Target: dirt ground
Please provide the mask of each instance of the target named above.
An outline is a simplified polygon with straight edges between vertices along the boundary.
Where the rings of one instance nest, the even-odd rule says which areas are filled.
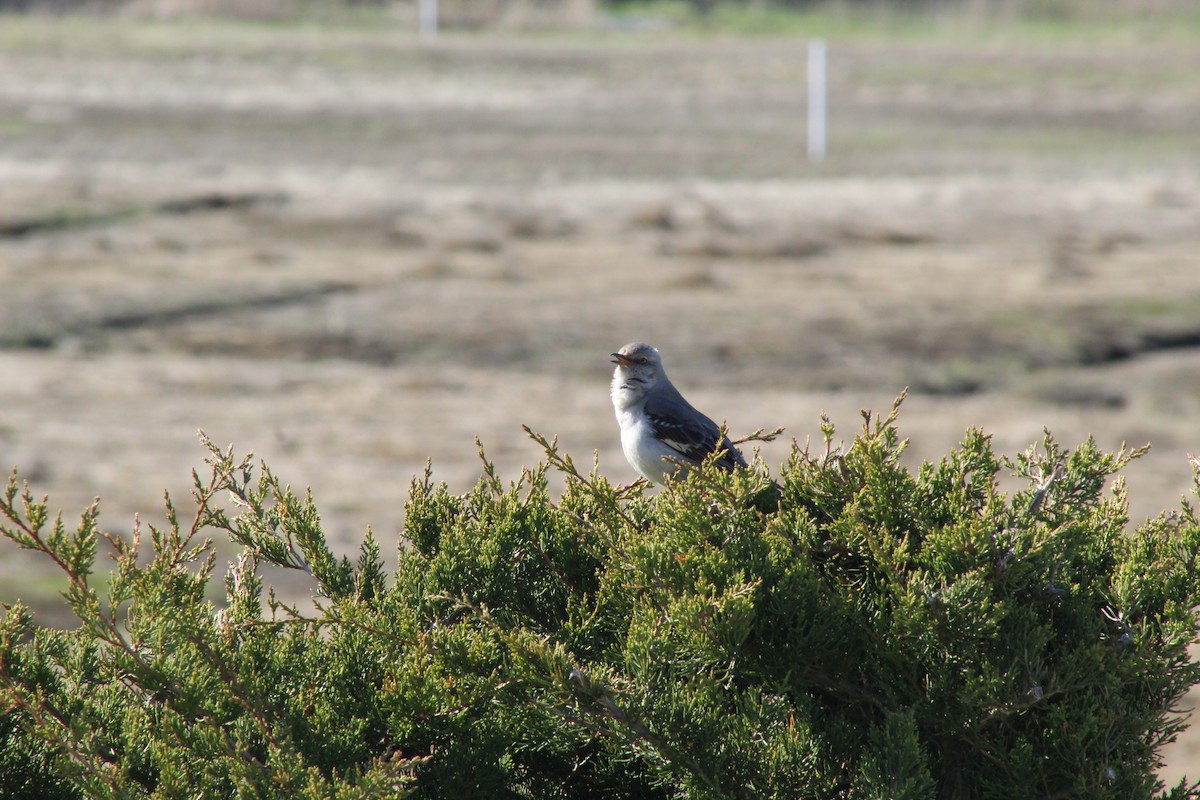
[[[914,464],[941,456],[972,425],[990,431],[1000,452],[1013,453],[1038,441],[1045,427],[1070,446],[1092,434],[1106,448],[1150,442],[1154,449],[1127,470],[1134,521],[1174,508],[1193,485],[1188,453],[1200,453],[1200,176],[1200,49],[1180,43],[1013,42],[997,37],[830,41],[831,154],[819,165],[805,160],[803,41],[671,36],[449,37],[430,47],[395,29],[5,18],[0,26],[0,459],[72,516],[98,495],[106,528],[160,521],[163,489],[182,501],[203,455],[195,430],[262,457],[289,483],[312,487],[334,546],[351,553],[368,525],[394,551],[410,479],[432,458],[435,477],[465,491],[480,475],[475,436],[508,479],[541,455],[520,429],[524,422],[621,482],[629,480],[608,398],[609,353],[631,339],[657,343],[677,385],[736,434],[782,425],[801,442],[817,436],[822,409],[850,436],[864,407],[884,410],[906,385],[913,389],[899,420]],[[58,578],[8,547],[0,571],[0,599],[27,598],[53,620]],[[1198,735],[1172,748],[1163,777],[1197,776]],[[790,446],[786,439],[761,447],[766,464],[776,469]]]

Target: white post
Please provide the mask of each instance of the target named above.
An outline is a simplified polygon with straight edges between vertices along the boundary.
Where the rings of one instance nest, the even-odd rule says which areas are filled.
[[[826,49],[824,39],[812,39],[808,45],[807,79],[808,91],[807,118],[807,148],[809,160],[815,162],[823,161],[826,151]]]
[[[433,41],[437,38],[438,28],[438,0],[419,0],[419,22],[420,40],[425,41]]]

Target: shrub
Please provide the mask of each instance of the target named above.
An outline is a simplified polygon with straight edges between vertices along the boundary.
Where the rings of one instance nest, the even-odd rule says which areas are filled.
[[[762,470],[698,470],[655,496],[584,473],[545,438],[546,461],[506,486],[488,463],[475,489],[457,497],[425,473],[413,482],[396,574],[387,577],[369,531],[354,562],[328,550],[311,496],[296,496],[266,468],[212,447],[207,478],[195,477],[195,511],[182,520],[168,497],[166,529],[120,537],[98,531],[93,506],[73,532],[12,479],[2,505],[4,536],[61,566],[77,629],[39,627],[22,605],[11,606],[0,627],[0,787],[8,798],[910,798],[1200,798],[1197,784],[1165,788],[1154,778],[1161,748],[1185,727],[1177,702],[1200,675],[1190,655],[1200,597],[1200,522],[1191,504],[1129,530],[1124,483],[1110,480],[1139,451],[1102,452],[1091,440],[1068,452],[1051,438],[1009,460],[994,455],[988,437],[974,430],[939,463],[906,469],[893,414],[866,423],[843,453],[826,419],[823,452],[794,448],[775,484]],[[263,584],[266,566],[308,573],[314,590],[312,608],[283,605]],[[207,598],[216,560],[209,533],[227,535],[238,548],[220,603]],[[99,541],[112,549],[116,568],[102,590],[93,571]],[[1024,488],[1005,494],[997,485],[1005,469],[1022,479]],[[566,474],[561,495],[547,489],[551,469]]]

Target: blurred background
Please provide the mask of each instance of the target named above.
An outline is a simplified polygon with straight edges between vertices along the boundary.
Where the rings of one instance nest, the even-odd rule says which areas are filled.
[[[164,488],[186,509],[191,469],[204,467],[196,430],[265,459],[287,483],[312,488],[334,548],[352,554],[368,525],[394,554],[409,483],[431,458],[434,477],[462,493],[481,475],[475,436],[509,481],[542,455],[520,428],[526,423],[618,482],[630,481],[608,395],[609,353],[630,340],[656,343],[677,386],[736,435],[783,425],[788,433],[760,453],[774,471],[795,439],[818,441],[822,410],[849,439],[864,407],[885,411],[905,386],[912,388],[899,420],[913,464],[937,458],[978,425],[1009,455],[1038,442],[1047,427],[1068,447],[1093,434],[1102,446],[1154,445],[1127,473],[1134,521],[1176,508],[1192,484],[1188,453],[1200,453],[1200,11],[1194,0],[669,1],[440,0],[437,31],[420,31],[414,2],[305,2],[301,0],[0,0],[0,460],[71,518],[98,495],[106,529],[128,532],[135,516],[161,526]],[[61,580],[9,546],[0,555],[0,600],[26,599],[46,621],[62,618]],[[824,158],[810,158],[807,124],[809,42],[826,43],[828,124]],[[1167,776],[1179,776],[1200,751],[1189,741],[1172,751]],[[287,595],[289,576],[268,575]]]

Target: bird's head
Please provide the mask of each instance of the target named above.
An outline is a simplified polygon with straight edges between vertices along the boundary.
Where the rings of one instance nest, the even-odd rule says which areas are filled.
[[[613,363],[617,365],[616,373],[626,380],[631,379],[641,383],[652,384],[663,374],[662,362],[658,350],[649,344],[641,343],[629,343],[613,354]]]

